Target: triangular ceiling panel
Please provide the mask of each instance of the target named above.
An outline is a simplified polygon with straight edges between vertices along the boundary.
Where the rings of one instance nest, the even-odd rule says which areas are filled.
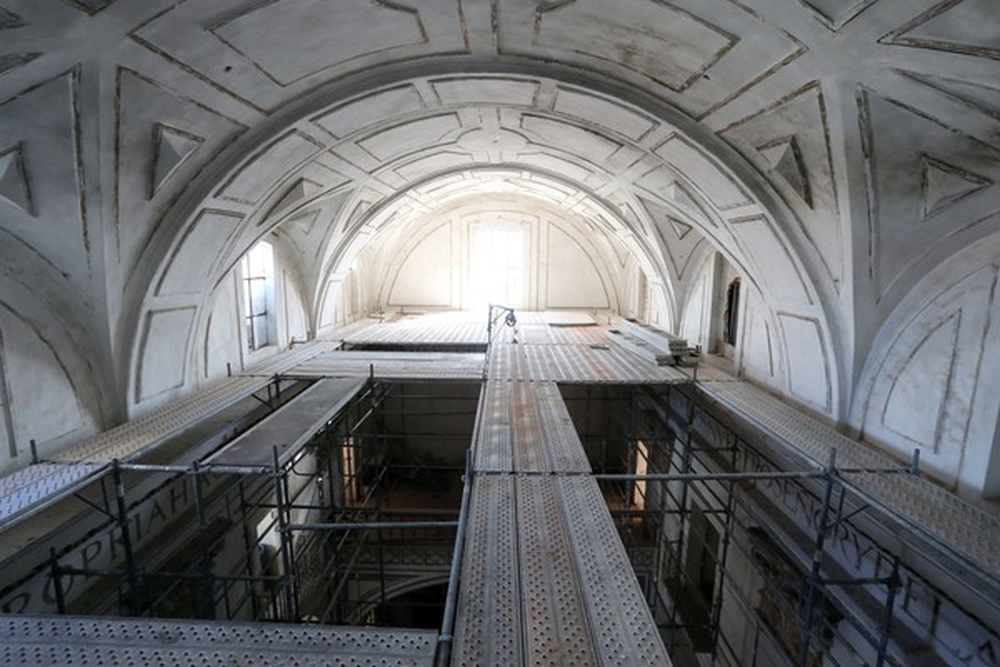
[[[670,221],[675,231],[680,239],[685,238],[692,230],[691,226],[680,221],[675,218],[670,218]]]
[[[648,199],[640,197],[639,201],[647,214],[662,242],[665,251],[670,260],[675,277],[679,279],[683,278],[688,270],[691,259],[703,237],[699,233],[691,234],[693,227],[680,221],[664,206]]]
[[[1000,121],[1000,88],[979,83],[951,78],[933,76],[925,74],[903,70],[896,70],[900,74],[929,87],[961,103]]]
[[[71,3],[91,15],[98,13],[112,4],[116,0],[70,0]]]
[[[816,83],[812,83],[770,106],[722,130],[721,134],[736,144],[750,157],[757,156],[776,178],[783,190],[791,193],[813,210],[835,214],[838,210],[837,193],[831,154],[825,101],[821,87]],[[823,242],[830,239],[816,239]]]
[[[158,191],[164,182],[204,141],[203,137],[156,122],[154,132],[154,155],[150,199]]]
[[[764,171],[776,189],[795,212],[803,230],[821,258],[824,268],[835,285],[846,269],[843,254],[842,223],[838,198],[838,184],[833,164],[830,129],[827,122],[827,108],[824,92],[819,82],[811,82],[772,104],[722,130],[721,134]]]
[[[982,189],[992,184],[990,180],[978,175],[966,172],[952,165],[924,156],[923,161],[923,194],[924,206],[923,217],[926,218],[946,208],[958,200]]]
[[[295,205],[306,200],[322,190],[323,186],[320,184],[305,178],[299,178],[290,186],[285,191],[281,197],[264,218],[261,219],[261,223],[269,221],[275,216]]]
[[[23,160],[23,154],[19,145],[0,152],[0,200],[12,205],[33,216],[35,212],[30,188],[26,176]]]
[[[803,0],[801,1],[816,13],[819,19],[831,29],[837,30],[873,4],[876,0]]]
[[[196,172],[200,165],[244,129],[243,125],[219,112],[212,111],[205,103],[183,97],[162,84],[132,70],[119,68],[116,94],[120,101],[117,122],[117,190],[115,199],[118,246],[126,267],[131,266],[127,256],[133,256],[152,229],[138,227],[132,221],[149,219],[149,207],[163,197],[167,197]]]
[[[812,204],[812,197],[808,176],[797,141],[794,137],[781,139],[766,146],[758,147],[758,151],[770,162],[772,168],[797,195],[811,208]]]
[[[307,237],[311,234],[320,212],[320,209],[300,213],[289,219],[283,226],[297,235],[301,237]]]
[[[884,43],[919,47],[940,51],[949,51],[974,56],[996,59],[1000,58],[1000,41],[995,22],[983,18],[997,16],[997,0],[946,0],[937,4],[904,25],[891,32],[880,40]]]
[[[0,55],[0,74],[6,73],[7,71],[15,69],[29,63],[40,55],[40,53],[18,53],[14,54],[6,54]]]
[[[979,222],[982,218],[984,207],[995,206],[1000,202],[982,200],[996,194],[996,189],[987,186],[1000,178],[1000,151],[995,148],[891,99],[882,97],[870,90],[864,90],[860,96],[863,137],[870,157],[868,165],[871,261],[870,269],[881,294],[899,277],[901,272],[941,239]],[[937,215],[946,208],[950,211],[947,216]]]
[[[7,9],[0,7],[0,30],[20,27],[26,25],[21,16]]]
[[[87,276],[89,256],[88,243],[90,239],[86,207],[81,188],[87,177],[79,152],[80,105],[77,96],[79,70],[73,69],[40,83],[0,104],[0,150],[6,154],[2,187],[5,204],[0,204],[4,227],[47,258],[51,264],[70,279]]]

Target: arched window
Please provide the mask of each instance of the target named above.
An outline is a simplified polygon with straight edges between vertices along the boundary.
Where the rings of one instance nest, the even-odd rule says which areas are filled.
[[[257,350],[274,342],[274,292],[273,248],[270,244],[262,241],[252,248],[241,260],[241,268],[243,292],[243,310],[246,348],[250,351]]]
[[[740,278],[736,276],[729,284],[727,288],[726,299],[726,305],[724,315],[724,340],[726,344],[735,346],[737,338],[738,318],[740,295]]]

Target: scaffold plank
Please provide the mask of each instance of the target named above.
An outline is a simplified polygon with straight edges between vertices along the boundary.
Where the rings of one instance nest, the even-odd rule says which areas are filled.
[[[92,475],[105,466],[97,463],[83,463],[79,464],[36,464],[0,479],[0,527],[4,526],[29,510],[37,508],[63,491],[84,482]]]
[[[87,443],[57,456],[53,460],[67,462],[85,462],[108,461],[115,459],[125,460],[156,445],[245,398],[266,386],[271,379],[260,377],[237,377],[217,381],[208,387],[185,398],[171,403],[163,408],[128,422],[99,435]]]
[[[104,432],[87,442],[56,456],[49,462],[33,465],[4,478],[0,490],[0,527],[12,525],[29,517],[76,489],[92,474],[115,459],[128,460],[150,450],[176,436],[193,425],[218,413],[266,386],[272,380],[268,378],[248,377],[237,377],[216,381],[205,389],[148,414]]]
[[[591,473],[591,467],[584,448],[565,402],[557,384],[550,382],[531,383],[534,387],[536,409],[543,427],[545,447],[549,460],[548,471],[572,473]]]
[[[94,665],[117,667],[140,665],[171,665],[175,667],[214,667],[221,665],[261,666],[278,664],[305,667],[373,664],[416,667],[433,665],[437,636],[435,631],[400,629],[281,625],[277,624],[153,620],[145,619],[0,616],[0,665],[31,667]]]
[[[583,665],[595,664],[596,648],[592,644],[583,598],[585,594],[577,579],[560,499],[557,495],[556,480],[550,476],[520,476],[516,479],[518,540],[521,587],[521,601],[525,624],[525,664],[538,666]]]
[[[361,351],[338,351],[325,352],[305,362],[287,369],[288,375],[304,377],[368,377],[372,372],[377,379],[392,380],[453,380],[472,381],[481,380],[485,356],[479,353],[399,352]]]
[[[357,378],[321,379],[290,402],[281,407],[205,461],[206,465],[250,466],[255,467],[273,465],[274,447],[278,448],[279,463],[283,463],[291,456],[295,455],[308,440],[328,421],[335,416],[364,385],[365,381]]]
[[[942,546],[977,564],[1000,583],[1000,518],[991,515],[928,480],[915,475],[863,473],[844,473],[842,477],[918,531],[930,534]],[[842,434],[745,382],[710,382],[699,385],[706,393],[764,431],[772,434],[820,466],[828,462],[830,450],[836,450],[838,467],[863,469],[871,471],[901,469],[904,465]]]
[[[487,320],[485,312],[479,314],[464,312],[446,312],[407,317],[389,322],[374,323],[362,329],[344,336],[343,342],[348,345],[378,345],[382,344],[407,346],[458,345],[485,345],[487,341]]]
[[[672,367],[658,366],[633,354],[607,337],[605,332],[602,342],[583,345],[557,344],[495,344],[490,353],[489,377],[493,379],[505,379],[547,381],[567,383],[658,384],[680,383],[691,381],[685,374]]]
[[[510,406],[512,394],[511,382],[487,382],[484,389],[485,393],[482,410],[477,416],[478,423],[473,462],[474,470],[478,472],[513,472],[513,460],[511,426],[512,415]]]
[[[575,476],[557,478],[560,499],[565,513],[571,547],[594,638],[594,647],[601,665],[671,665],[670,661],[602,495],[596,481],[592,477]]]
[[[522,652],[523,632],[520,604],[515,506],[514,479],[509,475],[479,475],[474,478],[470,505],[469,528],[465,549],[451,664],[455,667],[479,667],[483,665],[525,665]]]

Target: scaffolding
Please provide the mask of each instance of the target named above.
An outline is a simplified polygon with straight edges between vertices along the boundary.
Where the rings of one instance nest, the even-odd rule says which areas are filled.
[[[416,474],[420,466],[395,465],[386,452],[391,435],[385,428],[386,415],[398,418],[408,409],[402,400],[391,403],[398,387],[371,379],[317,430],[296,434],[303,444],[293,449],[272,445],[268,465],[259,465],[260,452],[232,444],[236,454],[210,456],[204,461],[179,466],[115,460],[98,480],[98,500],[76,496],[104,519],[92,533],[107,533],[116,552],[106,566],[96,567],[93,558],[80,560],[86,539],[50,548],[45,569],[57,614],[388,626],[412,626],[412,620],[453,615],[457,571],[453,565],[464,508],[403,508],[391,506],[391,480],[401,475],[450,474],[463,482],[462,502],[467,502],[468,466]],[[189,501],[166,525],[163,503]],[[439,599],[425,600],[407,593],[436,584]],[[424,404],[410,408],[406,415],[439,416],[441,410],[427,410]],[[152,545],[140,545],[138,537],[154,528],[160,535]],[[412,393],[407,398],[441,400],[441,395]],[[242,458],[253,463],[240,465],[231,462]]]
[[[897,617],[901,589],[921,577],[883,530],[889,512],[852,483],[855,474],[919,475],[917,454],[909,465],[876,470],[838,466],[835,449],[823,467],[750,435],[692,384],[632,389],[625,451],[621,453],[618,473],[595,473],[604,490],[621,536],[675,664],[764,665],[907,665],[904,649],[922,640]],[[847,544],[853,544],[855,552],[846,553]]]
[[[499,533],[492,522],[468,518],[473,477],[480,483],[482,517],[503,516],[519,524],[506,527],[522,547],[562,540],[567,557],[596,543],[575,522],[594,508],[573,500],[584,482],[597,481],[660,634],[676,665],[905,665],[914,646],[943,656],[935,639],[902,616],[914,586],[932,587],[925,567],[896,539],[900,517],[855,482],[860,478],[908,479],[919,475],[919,457],[899,467],[854,467],[833,454],[821,464],[770,436],[755,434],[736,412],[723,409],[697,381],[674,384],[511,382],[468,383],[467,392],[450,383],[408,389],[370,377],[318,427],[304,422],[292,446],[225,450],[196,462],[176,465],[115,459],[96,476],[88,492],[73,495],[102,518],[86,535],[53,547],[28,576],[45,575],[45,591],[59,614],[338,624],[400,627],[420,617],[438,629],[438,665],[448,664],[459,603],[459,581],[486,574],[461,571],[468,523],[486,545]],[[395,447],[424,423],[456,421],[476,424],[467,437],[457,428],[434,436],[441,446],[465,452],[462,463],[394,458]],[[543,516],[558,503],[567,520],[562,537],[543,519],[525,528],[525,509]],[[440,502],[404,507],[406,486],[439,492]],[[503,427],[480,439],[479,428],[488,419]],[[561,396],[575,429],[552,407]],[[410,595],[418,589],[436,589],[434,601]],[[573,434],[579,437],[579,456],[568,456]],[[524,573],[511,575],[510,587],[524,585]],[[466,446],[481,439],[486,445],[477,453]],[[273,410],[282,399],[271,394],[266,401]],[[305,390],[291,402],[307,405]],[[446,483],[461,478],[460,493]],[[535,439],[550,449],[542,457]]]

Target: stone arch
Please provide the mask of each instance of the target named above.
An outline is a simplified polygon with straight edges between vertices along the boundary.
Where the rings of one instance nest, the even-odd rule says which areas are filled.
[[[140,373],[150,321],[179,303],[190,310],[191,327],[204,316],[204,295],[185,292],[185,283],[197,280],[188,270],[178,289],[164,295],[160,287],[177,279],[178,266],[203,266],[209,281],[217,280],[259,236],[293,216],[339,197],[340,204],[324,249],[327,258],[343,258],[349,248],[363,242],[380,210],[419,183],[472,168],[506,167],[532,173],[554,172],[600,202],[621,225],[621,234],[648,248],[655,248],[650,214],[641,201],[655,201],[726,254],[757,289],[781,332],[781,346],[793,350],[785,376],[771,384],[826,413],[838,415],[840,408],[842,327],[837,313],[822,296],[829,291],[807,253],[800,253],[790,216],[760,174],[719,139],[676,110],[635,91],[554,67],[529,76],[514,69],[501,73],[486,70],[438,77],[398,77],[359,92],[348,87],[323,89],[238,144],[203,175],[174,210],[158,241],[170,250],[161,261],[152,256],[137,311],[131,314],[137,330],[130,334],[132,354],[130,385]],[[420,104],[397,113],[373,130],[360,119],[380,117],[375,109],[361,106],[411,87],[416,94],[443,81],[465,82],[451,102],[420,97]],[[347,144],[372,156],[372,170],[364,177],[341,174],[323,180],[323,157]],[[214,257],[210,260],[172,261],[185,251],[182,243],[213,222],[215,227],[193,247]],[[565,96],[565,104],[527,96],[524,91],[537,90],[541,83]],[[649,252],[656,278],[671,287],[663,256]],[[487,117],[501,121],[515,115],[522,132],[497,131]],[[496,104],[498,85],[514,103],[506,106]],[[326,285],[314,282],[313,313]],[[478,120],[467,121],[459,110],[475,108]],[[826,391],[800,391],[819,382]],[[511,92],[512,81],[522,88],[521,98]],[[330,269],[313,269],[314,279]],[[671,319],[677,320],[675,299]],[[500,144],[493,155],[492,139]]]

